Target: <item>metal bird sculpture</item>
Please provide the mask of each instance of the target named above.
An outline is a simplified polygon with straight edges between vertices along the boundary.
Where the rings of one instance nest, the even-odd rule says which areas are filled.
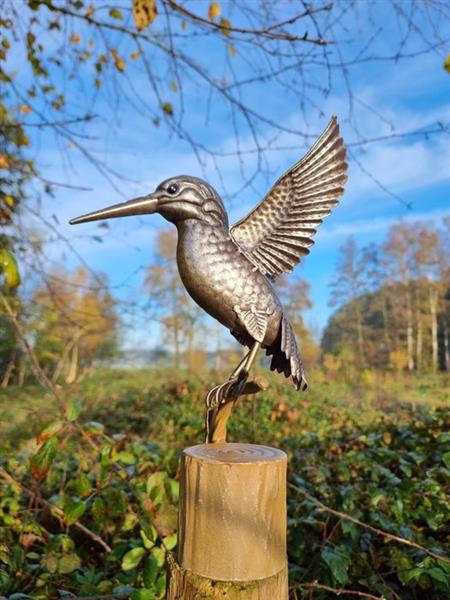
[[[180,276],[189,294],[197,304],[227,328],[236,339],[250,350],[227,381],[209,392],[207,402],[208,411],[215,411],[230,398],[236,400],[246,384],[249,370],[261,346],[272,357],[270,369],[291,377],[296,389],[305,389],[307,385],[302,364],[293,331],[272,283],[282,272],[290,272],[303,256],[307,255],[317,228],[338,204],[347,180],[344,143],[340,135],[337,120],[334,116],[323,133],[307,154],[280,178],[257,206],[245,217],[230,228],[225,208],[217,192],[206,182],[199,178],[182,175],[165,180],[150,194],[72,219],[71,224],[135,215],[158,213],[176,225],[178,231],[177,262]]]

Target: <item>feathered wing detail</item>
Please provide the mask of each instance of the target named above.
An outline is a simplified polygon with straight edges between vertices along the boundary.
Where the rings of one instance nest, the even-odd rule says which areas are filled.
[[[347,180],[344,143],[339,133],[339,127],[336,117],[333,117],[323,134],[303,158],[278,180],[262,201],[244,218],[231,227],[230,235],[247,256],[262,272],[271,277],[275,277],[284,272],[290,272],[303,256],[309,253],[308,248],[314,243],[311,237],[316,233],[316,229],[338,204],[344,190],[343,186]]]
[[[241,321],[244,327],[254,340],[259,342],[263,342],[267,330],[268,320],[268,313],[258,310],[254,304],[247,308],[242,308],[238,305],[234,305],[234,310]]]
[[[266,350],[266,354],[272,357],[270,369],[282,373],[287,377],[291,376],[294,384],[297,390],[304,390],[308,387],[298,350],[294,333],[287,318],[283,314],[280,327],[280,333],[277,342],[271,346]]]

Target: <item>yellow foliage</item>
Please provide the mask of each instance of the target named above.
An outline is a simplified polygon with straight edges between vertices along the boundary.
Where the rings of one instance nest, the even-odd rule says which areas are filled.
[[[332,377],[336,376],[341,368],[341,362],[338,357],[328,353],[325,353],[323,360],[323,364],[326,371],[328,375]]]
[[[376,383],[376,376],[375,372],[369,369],[364,369],[361,374],[361,382],[366,385],[366,386],[371,387]]]
[[[80,43],[81,39],[80,35],[76,34],[72,34],[69,39],[70,42],[74,44]]]
[[[406,351],[400,350],[390,352],[389,357],[389,362],[392,367],[397,371],[403,370],[407,367],[408,363],[408,356]]]
[[[221,7],[219,3],[214,1],[210,3],[208,11],[208,17],[210,21],[213,21],[221,15]]]
[[[11,161],[9,157],[3,154],[0,154],[0,168],[3,169],[9,169],[11,166]]]
[[[139,32],[145,29],[156,19],[157,13],[157,6],[155,0],[133,0],[132,10],[133,16],[135,23],[136,28]]]

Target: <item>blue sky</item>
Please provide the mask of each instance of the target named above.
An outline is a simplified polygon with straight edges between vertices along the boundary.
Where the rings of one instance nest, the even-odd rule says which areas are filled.
[[[140,115],[128,102],[122,102],[113,110],[114,90],[98,98],[93,112],[100,115],[84,130],[97,139],[87,142],[96,156],[121,175],[114,188],[73,148],[61,148],[49,132],[32,136],[32,148],[42,174],[50,180],[63,181],[89,188],[87,192],[56,187],[54,198],[44,198],[41,205],[45,215],[54,222],[58,231],[68,238],[86,263],[94,270],[107,274],[118,299],[131,303],[142,299],[142,280],[145,266],[151,264],[157,228],[171,226],[156,216],[111,221],[108,231],[93,224],[71,227],[67,223],[69,218],[152,190],[163,178],[182,173],[202,176],[212,183],[224,197],[232,223],[247,213],[262,197],[276,179],[303,155],[333,114],[337,114],[349,152],[349,181],[341,204],[319,229],[310,254],[296,272],[309,282],[314,307],[304,316],[316,330],[324,327],[332,309],[328,306],[330,281],[334,272],[338,248],[352,234],[359,245],[382,240],[390,226],[399,220],[440,222],[450,211],[450,155],[448,133],[394,138],[362,145],[360,140],[388,136],[392,133],[434,129],[441,123],[448,127],[450,122],[450,76],[442,67],[444,51],[421,53],[425,43],[412,33],[405,43],[403,53],[417,56],[395,62],[379,59],[390,54],[398,47],[399,35],[387,2],[375,2],[371,21],[356,27],[352,16],[346,16],[338,33],[347,41],[340,49],[343,60],[355,57],[375,30],[379,32],[366,55],[379,58],[348,67],[354,102],[349,106],[348,87],[340,71],[332,70],[332,90],[326,97],[318,91],[304,108],[296,97],[267,81],[243,89],[244,100],[285,129],[298,129],[308,134],[305,139],[287,132],[277,135],[276,149],[263,151],[263,168],[252,184],[236,196],[234,192],[242,187],[242,169],[247,176],[256,169],[253,138],[238,117],[239,144],[244,153],[240,160],[232,155],[236,141],[229,112],[220,100],[214,104],[209,120],[204,119],[208,88],[196,79],[187,80],[184,89],[188,129],[211,148],[230,154],[218,161],[221,178],[212,160],[204,155],[201,166],[188,143],[151,124],[150,111]],[[245,56],[229,57],[223,43],[207,37],[195,42],[185,42],[187,50],[226,74],[231,67],[243,77],[248,69]],[[152,347],[160,332],[156,324],[127,315],[130,331],[124,345]],[[60,262],[73,269],[79,260],[53,234],[46,247],[47,269]],[[63,81],[73,106],[83,104],[83,88],[91,89],[91,78],[86,68],[80,68],[75,82]],[[137,65],[125,74],[144,102],[151,106],[151,91],[144,73]],[[166,84],[173,76],[168,72],[167,82],[161,81],[162,95],[179,110],[179,92],[171,91]],[[310,69],[308,77],[324,86],[325,72],[320,66]],[[260,125],[260,135],[268,140],[276,133],[268,124]],[[411,206],[410,210],[379,187],[378,182]],[[29,83],[25,71],[19,80],[24,87]],[[41,223],[27,220],[27,226],[41,228]],[[280,21],[288,5],[280,3]],[[133,49],[120,46],[125,57]],[[102,244],[92,238],[102,235]],[[331,49],[331,61],[338,55]]]

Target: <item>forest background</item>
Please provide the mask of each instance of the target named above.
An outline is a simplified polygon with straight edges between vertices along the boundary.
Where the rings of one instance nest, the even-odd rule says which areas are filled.
[[[341,204],[316,235],[316,245],[295,274],[278,281],[278,288],[296,332],[311,388],[300,398],[279,378],[270,378],[270,387],[257,402],[242,405],[231,434],[236,439],[281,445],[291,458],[289,553],[292,597],[332,598],[337,592],[374,598],[444,598],[450,589],[447,530],[450,459],[448,424],[450,353],[450,304],[449,109],[448,6],[439,0],[311,3],[130,1],[112,5],[78,0],[3,1],[0,22],[0,185],[0,425],[1,429],[0,590],[7,598],[100,597],[151,600],[165,594],[164,556],[176,545],[177,454],[184,445],[201,441],[202,398],[206,389],[224,377],[242,352],[225,331],[193,305],[179,281],[175,260],[176,234],[157,216],[69,228],[67,218],[150,191],[165,177],[183,172],[204,177],[217,187],[234,222],[259,201],[274,181],[310,147],[332,114],[337,114],[349,154],[349,183]],[[264,359],[257,369],[266,374]]]

